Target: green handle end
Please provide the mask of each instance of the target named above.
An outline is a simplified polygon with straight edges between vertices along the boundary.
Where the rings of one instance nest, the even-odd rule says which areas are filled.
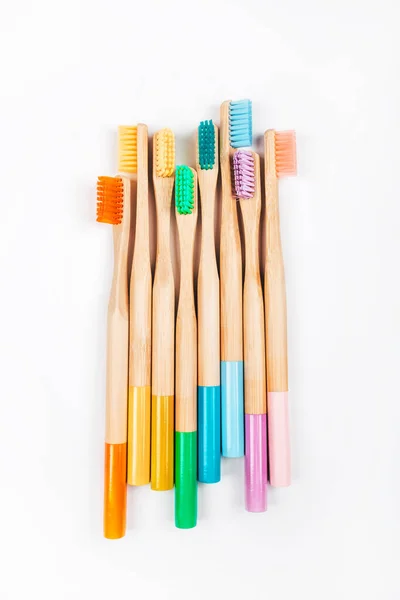
[[[195,527],[197,523],[197,432],[175,432],[175,457],[176,462],[175,483],[175,524],[177,528],[186,529]]]

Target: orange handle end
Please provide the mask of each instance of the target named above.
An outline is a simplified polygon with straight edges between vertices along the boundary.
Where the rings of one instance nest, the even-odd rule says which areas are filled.
[[[117,539],[125,536],[126,520],[126,497],[127,493],[126,472],[126,463],[127,443],[115,444],[111,444],[105,443],[105,450],[104,485],[104,537],[108,539]]]

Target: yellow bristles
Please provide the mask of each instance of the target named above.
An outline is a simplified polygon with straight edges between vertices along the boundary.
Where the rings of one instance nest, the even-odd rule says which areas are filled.
[[[278,178],[291,176],[295,176],[297,172],[296,145],[296,137],[294,129],[289,131],[275,132],[275,159],[276,175]]]
[[[175,140],[174,135],[171,129],[165,128],[155,134],[156,148],[156,155],[155,159],[156,167],[156,175],[159,177],[170,177],[173,175],[175,166]]]
[[[115,177],[99,176],[97,184],[97,221],[114,225],[118,225],[122,222],[123,214],[123,183],[121,177]]]
[[[119,172],[133,174],[137,172],[137,126],[118,126],[118,153],[119,161],[118,168]]]

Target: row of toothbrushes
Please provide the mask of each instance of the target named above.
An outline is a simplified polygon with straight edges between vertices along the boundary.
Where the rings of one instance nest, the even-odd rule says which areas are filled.
[[[156,203],[157,239],[155,274],[152,282],[149,241],[148,182],[148,134],[146,125],[119,128],[119,176],[98,178],[97,221],[113,224],[114,246],[114,273],[109,305],[108,326],[104,523],[104,536],[117,539],[125,534],[127,485],[151,484],[153,491],[175,489],[175,521],[177,528],[192,528],[197,522],[197,481],[211,484],[220,481],[220,457],[245,457],[245,504],[248,512],[266,511],[267,471],[272,486],[290,485],[285,282],[279,227],[277,179],[296,172],[295,132],[265,131],[264,192],[267,231],[264,298],[262,291],[259,266],[259,232],[262,198],[260,156],[248,149],[252,143],[251,101],[222,103],[220,133],[211,120],[199,124],[196,141],[196,170],[175,164],[174,134],[168,128],[157,132],[153,139],[153,183]],[[175,288],[170,249],[171,205],[174,188],[180,255],[180,284],[178,308],[175,321]],[[219,280],[214,239],[214,219],[219,163],[221,168],[222,197]],[[197,319],[194,292],[193,254],[199,207],[201,211],[201,248],[197,286]],[[132,266],[128,265],[132,203],[137,207]],[[243,285],[241,248],[238,221],[238,203],[243,217],[245,253],[245,276]],[[268,445],[267,440],[267,403],[268,407]]]

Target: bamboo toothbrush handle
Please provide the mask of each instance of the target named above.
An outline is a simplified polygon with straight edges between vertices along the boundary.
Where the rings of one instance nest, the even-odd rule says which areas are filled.
[[[266,490],[267,478],[266,408],[266,379],[265,354],[264,303],[260,275],[259,258],[259,228],[261,208],[261,190],[260,163],[258,154],[253,153],[254,159],[255,183],[255,192],[253,198],[240,200],[240,206],[243,218],[245,245],[245,275],[243,301],[245,401],[245,436],[246,442],[245,465],[245,487],[246,509],[251,512],[262,512],[266,510],[267,502]]]
[[[124,194],[124,208],[122,225],[113,226],[114,252],[114,272],[108,310],[107,339],[106,425],[105,446],[104,501],[104,534],[106,538],[120,538],[125,534],[126,511],[126,473],[127,427],[128,376],[129,336],[129,324],[127,263],[130,223],[130,187],[129,180],[123,178]]]
[[[272,486],[285,486],[290,485],[291,478],[288,406],[287,330],[286,299],[284,267],[280,235],[278,192],[278,179],[268,172],[268,165],[266,159],[266,179],[265,183],[266,199],[266,236],[265,299],[266,352],[268,400],[269,451],[270,455],[270,481]]]
[[[220,386],[220,312],[219,289],[219,278],[215,258],[202,255],[200,259],[198,279],[198,292],[197,296],[198,302],[199,338],[199,386]],[[202,239],[202,244],[208,244],[211,242],[206,239]]]
[[[196,431],[197,423],[196,399],[197,395],[197,325],[194,296],[194,244],[197,220],[197,176],[194,170],[190,169],[193,175],[194,193],[194,207],[191,214],[176,214],[179,239],[180,253],[180,286],[176,325],[176,431]]]
[[[132,485],[144,485],[150,482],[151,384],[151,328],[152,282],[149,240],[148,174],[148,139],[147,126],[140,123],[137,127],[137,186],[136,209],[135,244],[132,263],[130,286],[130,343],[128,433],[128,483]]]
[[[130,290],[130,330],[131,334],[130,355],[130,385],[138,387],[150,386],[151,382],[151,308],[152,282],[150,256],[149,229],[148,180],[148,170],[147,125],[138,124],[137,129],[137,152],[138,156],[136,209],[135,242],[132,263]]]
[[[175,291],[171,281],[172,273],[165,264],[159,264],[156,270],[153,291],[153,308],[152,365],[153,370],[152,383],[152,413],[151,420],[152,424],[151,439],[151,488],[158,491],[172,489],[173,481],[174,411],[174,328],[175,306]]]
[[[197,521],[197,326],[194,297],[194,269],[193,265],[194,243],[197,220],[198,203],[197,192],[197,177],[195,171],[191,169],[194,180],[194,208],[191,214],[177,214],[177,220],[180,250],[180,288],[176,327],[176,429],[175,518],[176,526],[180,528],[190,528],[195,526]]]
[[[253,198],[240,200],[240,207],[242,212],[245,244],[245,274],[243,294],[243,320],[244,342],[245,382],[245,412],[249,414],[261,414],[266,413],[266,389],[264,309],[264,302],[260,276],[259,255],[259,234],[261,207],[261,190],[260,163],[258,154],[253,153],[254,163],[255,190]]]
[[[156,265],[153,288],[152,335],[152,390],[151,475],[151,486],[153,490],[161,491],[171,489],[173,485],[174,451],[174,366],[175,324],[175,294],[174,281],[170,251],[170,211],[173,182],[173,177],[166,178],[154,178],[154,186],[156,198],[157,218],[157,242]]]
[[[111,443],[126,443],[127,431],[127,404],[128,382],[128,353],[129,343],[128,316],[127,311],[123,313],[118,310],[110,309],[108,317],[107,352],[107,385],[106,408],[106,442]]]
[[[152,394],[159,396],[174,396],[174,354],[175,332],[175,292],[173,271],[170,250],[170,223],[171,215],[170,211],[173,182],[173,178],[155,178],[154,187],[156,196],[157,218],[157,240],[156,263],[153,290],[153,318],[152,371]]]
[[[229,103],[223,103],[221,110],[221,168],[222,190],[221,232],[220,249],[221,289],[221,357],[223,361],[243,361],[242,307],[242,260],[236,198],[232,194],[228,117],[229,111]]]
[[[222,200],[220,251],[221,328],[221,407],[222,455],[228,457],[239,457],[244,455],[243,365],[242,298],[242,260],[236,200],[232,195],[229,132],[229,102],[224,102],[221,107],[221,151],[220,156],[221,166]]]
[[[230,213],[222,215],[221,228],[220,262],[221,316],[221,408],[222,454],[226,457],[239,457],[244,455],[244,405],[243,390],[242,307],[242,259],[238,252],[237,244],[234,238],[235,222]]]
[[[181,432],[188,431],[195,431],[197,428],[197,409],[196,405],[197,387],[197,329],[194,303],[194,299],[187,298],[180,301],[178,309],[176,327],[176,430]]]
[[[207,179],[209,172],[204,173],[200,169],[199,176],[202,216],[202,225],[201,248],[199,265],[197,299],[198,303],[199,338],[198,345],[199,351],[198,364],[199,368],[198,381],[199,386],[220,386],[220,300],[219,277],[216,259],[214,229],[214,215],[216,175],[214,181]]]
[[[108,323],[107,360],[106,432],[105,445],[104,488],[104,537],[111,539],[123,537],[125,533],[126,513],[126,491],[127,481],[126,477],[127,457],[127,415],[128,393],[128,356],[129,348],[128,315],[124,315],[118,312],[109,312]]]
[[[206,192],[202,193],[202,233],[197,295],[198,303],[198,363],[199,367],[198,386],[198,480],[204,483],[215,483],[219,481],[221,476],[221,432],[220,381],[220,311],[219,280],[215,252],[213,208],[215,202],[209,202],[205,196]],[[207,210],[206,206],[211,205],[212,215]]]
[[[245,412],[248,414],[261,414],[266,413],[266,390],[265,357],[264,316],[264,304],[260,278],[258,269],[246,265],[246,272],[244,285],[243,312],[244,336],[245,392]]]
[[[268,390],[273,391],[288,391],[287,343],[287,332],[286,299],[284,265],[280,235],[280,229],[277,179],[266,180],[266,240],[265,295],[267,343],[267,360]]]
[[[226,361],[243,361],[242,312],[242,262],[237,215],[236,200],[232,199],[230,191],[225,187],[222,193],[225,197],[222,204],[220,254],[221,284],[221,360]]]
[[[201,203],[202,226],[201,231],[201,247],[198,278],[197,299],[199,329],[198,344],[198,363],[199,369],[198,386],[198,481],[205,483],[215,483],[221,480],[221,442],[220,355],[220,287],[215,248],[215,225],[214,220],[216,200],[216,189],[218,177],[219,154],[218,141],[218,128],[212,124],[214,136],[214,163],[212,169],[202,169],[199,161],[198,166],[198,175]],[[201,144],[197,138],[198,159],[202,153]]]
[[[173,281],[172,266],[163,261],[156,264],[156,269],[153,290],[153,319],[152,368],[153,372],[152,379],[152,391],[153,395],[162,396],[174,396],[174,329],[175,307],[175,294]]]

